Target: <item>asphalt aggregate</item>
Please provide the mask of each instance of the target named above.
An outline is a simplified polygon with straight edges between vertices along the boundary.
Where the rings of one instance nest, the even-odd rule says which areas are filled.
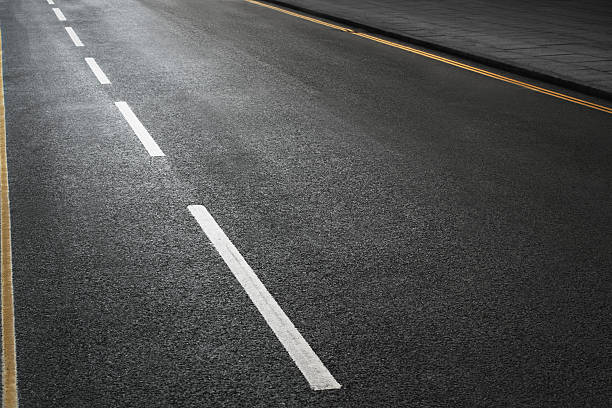
[[[612,115],[537,93],[240,0],[56,0],[53,7],[44,0],[0,0],[11,211],[19,400],[26,407],[612,407]],[[192,204],[204,204],[341,386],[341,390],[312,390],[186,207]],[[166,155],[151,158],[113,103],[125,100]],[[92,56],[112,83],[102,86],[84,61]],[[85,46],[76,48],[63,27],[72,26]],[[59,21],[51,8],[60,7],[68,21]]]

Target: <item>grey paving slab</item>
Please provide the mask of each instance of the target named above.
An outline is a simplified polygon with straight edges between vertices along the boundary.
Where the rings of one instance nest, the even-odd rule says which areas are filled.
[[[510,2],[499,0],[450,0],[437,2],[414,0],[362,0],[358,2],[351,0],[283,0],[280,2],[336,17],[410,38],[417,39],[454,49],[461,53],[498,61],[502,64],[524,69],[573,84],[592,86],[591,79],[593,75],[581,76],[582,69],[588,67],[601,71],[602,79],[595,90],[609,97],[612,93],[612,88],[608,84],[612,79],[612,73],[608,64],[591,62],[609,60],[612,52],[612,2],[599,0],[571,1],[542,0],[537,2],[522,0]],[[526,55],[539,56],[565,56],[556,59],[560,64],[552,64],[545,58],[524,60]],[[516,55],[510,52],[521,50]],[[570,70],[573,74],[568,76]]]

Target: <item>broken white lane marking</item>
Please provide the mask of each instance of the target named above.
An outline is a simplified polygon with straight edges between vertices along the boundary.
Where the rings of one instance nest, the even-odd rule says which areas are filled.
[[[246,261],[225,234],[205,207],[201,205],[189,205],[188,209],[194,217],[259,311],[311,386],[315,390],[323,390],[338,389],[342,387],[335,379],[321,361],[253,271]]]
[[[53,11],[57,17],[59,21],[66,21],[66,18],[62,12],[59,8],[52,8]]]
[[[55,4],[53,0],[47,0],[48,4],[50,5],[54,5]]]
[[[111,83],[107,77],[96,62],[94,58],[85,58],[85,60],[94,74],[101,84],[109,84]]]
[[[65,29],[75,45],[75,46],[80,47],[84,46],[80,39],[77,35],[75,31],[70,27],[65,27]]]
[[[115,104],[122,114],[150,155],[151,156],[165,156],[165,155],[146,129],[133,112],[126,102],[121,101],[119,102],[115,102]]]

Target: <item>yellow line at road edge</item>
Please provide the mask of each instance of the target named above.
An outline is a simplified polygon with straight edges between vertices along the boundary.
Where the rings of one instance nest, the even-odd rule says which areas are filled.
[[[577,98],[534,85],[478,68],[450,59],[446,58],[378,37],[364,33],[360,33],[348,28],[332,24],[278,7],[268,4],[253,0],[244,0],[250,3],[271,9],[325,26],[393,47],[429,58],[486,76],[492,78],[523,87],[530,90],[591,108],[608,113],[612,114],[612,108]]]
[[[349,28],[333,24],[317,19],[310,17],[278,7],[263,3],[253,0],[245,0],[245,1],[261,6],[276,10],[284,13],[290,15],[309,21],[329,27],[338,30],[351,33],[354,31]]]
[[[0,174],[1,202],[0,206],[1,216],[1,283],[2,325],[2,353],[3,375],[3,408],[16,408],[18,404],[16,364],[16,355],[14,309],[11,248],[10,206],[9,199],[8,171],[6,147],[6,135],[3,76],[2,40],[0,31]]]

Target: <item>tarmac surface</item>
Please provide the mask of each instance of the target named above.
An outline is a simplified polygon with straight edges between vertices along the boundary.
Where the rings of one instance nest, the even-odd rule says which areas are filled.
[[[42,0],[0,1],[11,209],[18,387],[21,407],[593,407],[609,407],[612,402],[611,289],[612,250],[612,115],[519,87],[240,0],[56,0],[53,6]],[[188,209],[189,205],[204,205],[342,388],[314,392]],[[125,100],[166,156],[151,157],[117,108],[115,102]],[[84,59],[93,57],[111,84],[101,84]],[[65,28],[71,26],[85,46],[77,48]],[[59,8],[67,21],[60,21],[52,9]]]

